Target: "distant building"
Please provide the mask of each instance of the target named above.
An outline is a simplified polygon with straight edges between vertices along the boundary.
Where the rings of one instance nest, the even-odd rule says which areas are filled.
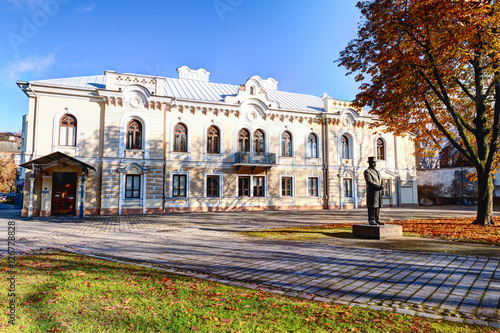
[[[16,189],[17,182],[19,179],[20,174],[20,170],[19,166],[21,161],[19,144],[15,142],[14,138],[10,141],[0,141],[0,158],[7,159],[11,159],[17,165],[16,172],[16,182],[12,184],[12,188],[10,192],[14,192]],[[4,137],[10,139],[10,136],[6,136]]]
[[[368,128],[376,120],[364,111],[353,108],[350,102],[337,100],[326,95],[321,97],[280,91],[276,79],[253,76],[240,85],[211,83],[206,69],[194,70],[184,66],[177,69],[178,79],[107,71],[102,75],[17,83],[29,98],[29,111],[25,121],[23,148],[25,159],[23,166],[27,168],[23,215],[77,214],[79,206],[87,214],[154,214],[176,212],[275,209],[338,209],[363,207],[365,203],[365,185],[363,174],[369,156],[376,156],[385,187],[384,203],[388,205],[414,205],[418,204],[413,141]],[[85,193],[83,202],[80,189],[83,180]]]

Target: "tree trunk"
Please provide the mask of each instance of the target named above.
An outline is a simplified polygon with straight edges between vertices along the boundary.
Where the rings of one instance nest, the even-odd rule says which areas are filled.
[[[494,225],[493,216],[493,194],[494,188],[493,179],[491,173],[484,173],[482,174],[478,172],[478,200],[477,215],[476,220],[472,223],[485,226]]]

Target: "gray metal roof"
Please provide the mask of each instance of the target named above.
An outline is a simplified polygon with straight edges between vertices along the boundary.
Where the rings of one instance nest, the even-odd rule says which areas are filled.
[[[184,99],[215,102],[223,102],[225,97],[229,95],[235,96],[238,92],[239,86],[237,85],[224,84],[194,80],[170,78],[165,78],[165,96],[169,96]],[[324,112],[324,103],[320,96],[309,95],[266,89],[267,94],[269,99],[279,103],[280,109],[315,112]],[[56,86],[61,86],[74,88],[95,89],[105,89],[106,85],[106,79],[105,75],[92,76],[34,81],[32,83]]]

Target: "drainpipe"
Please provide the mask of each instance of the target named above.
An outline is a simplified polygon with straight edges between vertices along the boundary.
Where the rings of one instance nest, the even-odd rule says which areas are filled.
[[[172,108],[176,106],[176,98],[174,97],[171,102],[171,103],[170,107],[166,108],[165,108],[164,112],[163,127],[163,177],[162,209],[162,214],[165,214],[166,207],[166,196],[165,192],[166,188],[166,175],[167,171],[166,164],[166,155],[167,157],[166,150],[166,121],[167,111],[171,110]]]
[[[328,132],[327,123],[325,115],[323,113],[322,117],[323,119],[322,134],[323,144],[322,142],[323,152],[323,172],[324,194],[324,209],[328,211],[328,175],[329,177],[328,170],[328,165],[329,161],[328,156],[328,146],[327,148],[328,140],[327,141]]]

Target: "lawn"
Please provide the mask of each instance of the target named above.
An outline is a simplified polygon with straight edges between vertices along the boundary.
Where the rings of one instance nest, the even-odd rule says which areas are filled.
[[[107,261],[85,256],[63,253],[50,253],[18,257],[16,263],[17,320],[14,326],[8,324],[7,279],[0,279],[2,314],[0,318],[0,331],[5,332],[311,332],[495,332],[492,328],[438,321],[386,312],[286,297],[262,291],[235,287],[204,280],[171,274],[160,270]],[[0,265],[5,277],[11,274],[4,258]]]
[[[500,218],[495,216],[494,220],[497,225],[493,226],[485,227],[472,224],[475,218],[428,219],[396,221],[387,222],[387,224],[395,224],[403,226],[403,236],[413,236],[446,239],[456,241],[480,243],[496,245],[500,245]],[[270,237],[280,239],[303,241],[320,238],[325,238],[334,235],[342,237],[342,235],[346,237],[351,234],[352,224],[346,223],[341,224],[332,224],[271,229],[252,232],[245,232],[246,235],[260,237]]]

